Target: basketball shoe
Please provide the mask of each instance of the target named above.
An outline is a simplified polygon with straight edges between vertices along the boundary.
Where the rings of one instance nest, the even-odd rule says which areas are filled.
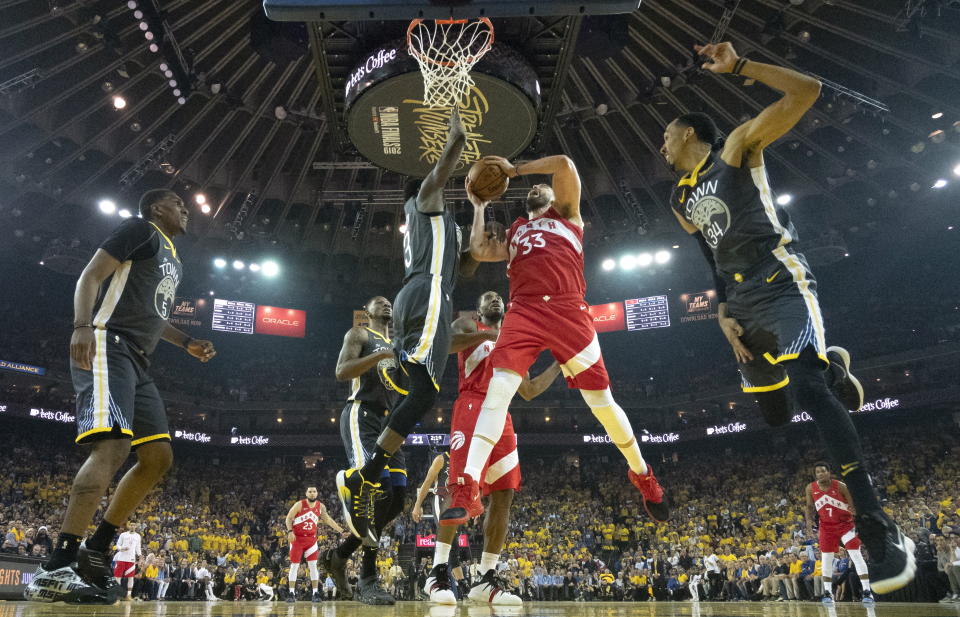
[[[84,581],[71,565],[51,570],[45,570],[41,564],[35,572],[31,581],[22,592],[25,600],[39,602],[56,602],[61,601],[73,604],[114,604],[117,598],[108,596],[107,592]]]
[[[88,549],[85,541],[79,545],[75,570],[84,580],[94,586],[103,590],[107,595],[110,604],[119,599],[125,591],[113,576],[113,572],[110,566],[111,561],[104,552]]]
[[[335,547],[322,552],[320,558],[320,563],[333,579],[339,595],[339,600],[353,600],[353,590],[347,578],[346,570],[348,559],[342,558],[337,551]]]
[[[395,605],[395,599],[392,595],[383,590],[379,583],[378,577],[375,575],[358,579],[356,597],[362,603],[372,605]]]
[[[363,477],[359,469],[340,470],[336,477],[336,481],[338,489],[338,497],[341,503],[344,515],[344,519],[353,535],[361,539],[368,539],[376,545],[379,540],[373,524],[374,500],[376,490],[380,484],[370,482]]]
[[[881,594],[889,593],[905,586],[914,578],[916,567],[914,552],[915,544],[910,538],[904,535],[897,525],[881,511],[856,515],[856,525],[860,539],[865,544],[870,557],[869,575],[872,591]]]
[[[834,379],[831,389],[848,410],[857,411],[863,406],[864,398],[863,387],[859,381],[850,371],[851,360],[849,352],[844,348],[836,346],[827,347],[826,355],[831,364],[831,369]]]
[[[873,606],[876,602],[873,596],[872,591],[864,591],[862,594],[861,603],[867,606]]]
[[[440,563],[432,568],[425,582],[423,590],[429,597],[430,602],[443,605],[456,605],[457,600],[451,588],[451,584],[448,569],[448,564],[444,563]]]
[[[486,603],[494,605],[517,606],[522,605],[522,599],[518,596],[510,592],[506,585],[497,575],[495,569],[489,569],[482,577],[479,581],[471,587],[468,597],[471,602]]]
[[[628,477],[630,481],[640,492],[644,501],[644,507],[649,516],[657,522],[664,522],[668,520],[670,512],[669,507],[664,499],[663,490],[655,477],[651,466],[647,463],[647,473],[643,475],[637,474],[631,470],[628,470]]]
[[[312,603],[322,603],[322,599],[321,592],[318,590],[312,592],[312,597],[311,599]]]
[[[833,597],[830,592],[825,592],[821,598],[821,603],[829,605],[833,605],[835,602]]]
[[[457,478],[455,483],[449,485],[451,499],[451,503],[441,514],[439,522],[440,526],[458,526],[466,523],[468,519],[478,517],[483,514],[484,508],[480,500],[480,489],[477,483],[471,476],[464,474]]]

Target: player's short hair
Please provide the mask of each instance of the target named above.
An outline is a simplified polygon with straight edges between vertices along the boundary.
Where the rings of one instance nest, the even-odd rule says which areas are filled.
[[[710,145],[712,151],[717,151],[721,149],[725,142],[725,138],[721,137],[718,129],[713,119],[707,114],[700,112],[692,112],[681,115],[674,121],[680,126],[693,128],[696,135],[699,140]]]
[[[372,302],[378,298],[385,297],[380,295],[376,295],[371,297],[365,302],[363,306],[365,310],[369,310],[368,309]]]
[[[479,295],[477,301],[477,309],[479,309],[481,304],[483,300],[488,294],[492,294],[499,295],[499,293],[493,290],[488,290]]]
[[[307,491],[312,488],[318,490],[318,486],[315,484],[310,484],[306,485],[304,490]]]
[[[151,206],[168,196],[177,194],[175,192],[169,189],[152,189],[147,191],[141,196],[138,207],[140,215],[145,219],[149,219],[151,212]]]
[[[827,462],[823,461],[818,461],[814,463],[813,468],[815,470],[820,467],[821,467],[825,468],[828,472],[831,471],[830,465]]]
[[[404,184],[403,193],[403,198],[404,202],[417,195],[423,182],[423,178],[408,178]]]

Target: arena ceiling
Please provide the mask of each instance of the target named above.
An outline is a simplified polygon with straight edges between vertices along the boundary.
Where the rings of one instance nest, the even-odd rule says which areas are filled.
[[[403,33],[403,22],[331,22],[280,26],[264,20],[259,0],[139,0],[157,10],[165,31],[149,42],[128,4],[104,0],[0,0],[0,220],[18,254],[34,259],[53,243],[83,247],[100,234],[84,230],[103,196],[131,205],[143,189],[164,186],[206,194],[211,213],[196,213],[192,236],[214,246],[248,242],[278,244],[293,252],[349,256],[361,266],[391,265],[397,255],[401,176],[372,167],[355,154],[343,134],[342,84],[361,52]],[[584,176],[584,211],[593,241],[614,241],[623,236],[676,234],[666,201],[674,178],[658,153],[664,125],[684,110],[712,111],[725,132],[775,98],[768,88],[741,79],[702,73],[693,65],[692,44],[721,37],[752,58],[813,72],[834,82],[796,130],[768,151],[768,163],[779,191],[792,193],[795,206],[826,224],[823,242],[840,246],[885,210],[925,197],[933,183],[960,162],[960,2],[935,0],[646,0],[634,14],[612,18],[578,17],[495,20],[498,38],[518,49],[535,68],[544,90],[538,135],[522,158],[560,151],[572,155]],[[162,55],[180,82],[182,105],[160,65]],[[514,197],[496,208],[504,219],[520,211]],[[162,53],[151,53],[149,43],[162,42]],[[452,182],[452,197],[463,197]]]

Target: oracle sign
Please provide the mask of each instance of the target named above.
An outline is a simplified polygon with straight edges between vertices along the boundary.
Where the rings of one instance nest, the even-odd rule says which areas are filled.
[[[641,434],[641,442],[652,443],[671,443],[679,441],[680,435],[675,432],[666,432],[668,433],[656,434]]]
[[[201,432],[192,432],[177,430],[174,433],[174,438],[200,443],[210,443],[212,440],[212,436]]]
[[[706,428],[706,435],[708,436],[730,434],[740,433],[747,430],[747,424],[740,422],[732,422],[725,425],[719,425]]]
[[[65,411],[55,410],[49,410],[41,408],[30,408],[29,416],[41,419],[66,423],[71,423],[75,422],[75,416]]]
[[[270,438],[262,435],[248,436],[237,435],[230,438],[230,445],[249,446],[265,446],[269,444]]]
[[[301,338],[305,337],[306,311],[286,308],[258,305],[256,309],[255,322],[255,333],[260,334]]]
[[[615,302],[598,305],[589,306],[589,311],[593,320],[594,326],[597,332],[607,332],[620,331],[624,330],[626,326],[624,306],[623,302]]]

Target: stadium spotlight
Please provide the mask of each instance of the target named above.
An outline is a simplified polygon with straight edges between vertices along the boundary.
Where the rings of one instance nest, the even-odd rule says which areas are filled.
[[[273,260],[269,260],[262,263],[261,268],[263,275],[269,277],[273,277],[277,275],[279,271],[279,267],[277,263]]]
[[[636,260],[637,264],[641,267],[646,267],[652,264],[654,260],[654,256],[649,253],[642,253],[637,256]]]
[[[942,118],[943,114],[943,112],[935,112],[937,113],[933,113],[931,116],[932,119],[938,119]]]
[[[670,260],[671,256],[670,252],[665,250],[657,251],[654,257],[657,264],[665,264]]]
[[[127,209],[121,209],[118,211],[118,215],[122,218],[127,219],[125,218],[130,218],[133,214]]]
[[[232,265],[235,270],[240,270],[244,269],[245,265],[243,261],[239,260],[234,260]]]
[[[201,192],[199,192],[195,194],[195,200],[198,205],[202,205],[206,203],[207,199],[205,194]]]
[[[212,290],[209,291],[209,296],[214,296],[215,294],[216,293]]]
[[[201,205],[201,212],[204,214],[210,214],[211,210],[211,209],[210,205],[205,203]]]
[[[406,234],[407,227],[406,223],[403,223],[398,226],[398,232],[402,234]]]
[[[114,108],[118,110],[121,110],[125,108],[127,104],[127,102],[124,97],[117,95],[119,96],[114,96],[112,100]]]
[[[944,188],[948,183],[946,179],[941,178],[936,180],[934,184],[933,183],[932,188],[937,189]]]
[[[954,167],[953,171],[954,175],[959,176],[960,176],[960,163],[959,163]]]
[[[218,257],[213,260],[213,262],[214,266],[219,269],[225,268],[227,264],[227,262],[224,258]],[[212,291],[211,294],[212,296]]]
[[[776,202],[778,205],[785,206],[791,203],[793,198],[791,194],[781,194],[776,198]]]
[[[637,261],[634,255],[625,255],[620,258],[619,265],[622,270],[628,271],[633,270],[636,266]]]
[[[111,200],[107,199],[103,199],[99,201],[98,206],[101,212],[108,215],[113,215],[116,211],[116,204]]]
[[[249,266],[250,271],[254,272],[258,272],[262,269],[261,268],[260,264],[256,263],[251,263]]]
[[[610,258],[608,258],[603,260],[602,265],[602,269],[605,271],[612,271],[616,266],[616,261]]]

